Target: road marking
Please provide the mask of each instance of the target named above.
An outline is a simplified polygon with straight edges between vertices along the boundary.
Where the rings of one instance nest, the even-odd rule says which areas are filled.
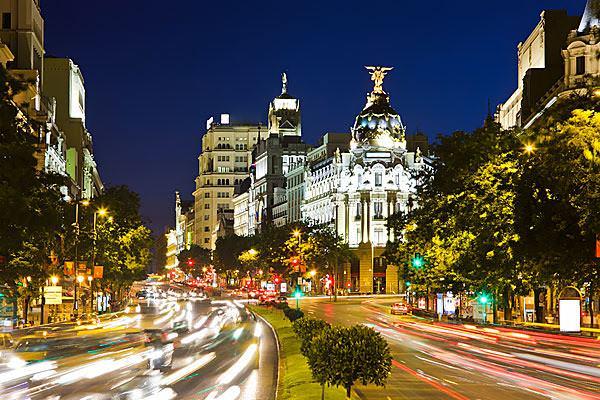
[[[446,394],[456,400],[470,400],[468,397],[464,396],[459,393],[436,382],[422,375],[408,367],[402,364],[395,360],[392,360],[392,364],[396,367],[406,372],[420,380],[432,386],[438,390]]]

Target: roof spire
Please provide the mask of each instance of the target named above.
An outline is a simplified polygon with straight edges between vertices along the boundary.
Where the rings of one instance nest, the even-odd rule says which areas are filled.
[[[285,72],[283,72],[282,75],[282,94],[286,94],[287,92],[287,76]]]
[[[583,32],[589,29],[594,26],[600,26],[600,0],[587,0],[586,6],[582,18],[581,22],[578,29],[578,32]]]

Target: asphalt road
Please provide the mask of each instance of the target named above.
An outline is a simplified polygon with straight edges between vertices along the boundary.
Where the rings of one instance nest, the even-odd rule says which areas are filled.
[[[255,320],[242,303],[227,300],[210,302],[193,299],[171,299],[140,300],[139,307],[131,306],[129,312],[96,325],[62,326],[56,332],[46,329],[47,353],[40,355],[33,352],[5,352],[0,363],[0,398],[13,400],[30,399],[90,399],[186,399],[233,400],[274,399],[277,376],[277,350],[276,339],[268,326]],[[166,343],[146,343],[141,332],[146,329],[164,330],[171,336]],[[22,359],[37,354],[39,359],[26,364]],[[169,359],[169,354],[172,361],[171,366],[158,369],[159,365]],[[175,333],[172,327],[182,324],[185,328]],[[34,336],[43,337],[41,329]],[[150,363],[154,363],[157,368],[151,368]]]
[[[393,299],[345,299],[333,304],[327,299],[303,298],[300,305],[307,315],[321,318],[333,324],[343,325],[364,324],[373,328],[382,334],[390,345],[393,357],[392,373],[385,388],[357,386],[354,392],[362,399],[422,399],[491,400],[528,399],[585,400],[600,399],[600,340],[500,328],[436,323],[410,316],[393,316],[388,312]]]

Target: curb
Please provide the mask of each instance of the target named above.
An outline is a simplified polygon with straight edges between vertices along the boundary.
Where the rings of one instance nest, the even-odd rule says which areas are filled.
[[[275,339],[277,350],[277,374],[275,390],[275,400],[278,398],[280,381],[281,370],[280,349],[280,345],[279,338],[273,326],[264,318],[257,313],[253,312],[253,314],[257,317],[270,328],[272,332]]]

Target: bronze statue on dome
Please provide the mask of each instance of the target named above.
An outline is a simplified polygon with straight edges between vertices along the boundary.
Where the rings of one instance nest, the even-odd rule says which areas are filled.
[[[365,66],[366,69],[370,71],[371,79],[374,83],[374,88],[372,93],[380,93],[385,94],[385,93],[382,87],[383,81],[385,77],[389,71],[393,70],[393,67],[371,66]]]

